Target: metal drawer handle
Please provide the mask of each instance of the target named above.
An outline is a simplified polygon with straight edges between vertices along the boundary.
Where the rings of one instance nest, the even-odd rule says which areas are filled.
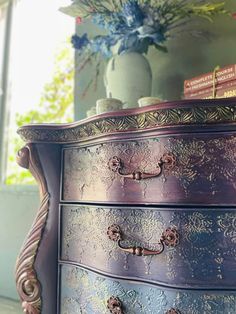
[[[126,174],[122,172],[122,171],[124,167],[124,163],[123,162],[119,157],[115,156],[110,159],[108,163],[109,169],[116,173],[120,176],[126,178],[139,181],[143,179],[146,179],[160,176],[162,173],[163,169],[170,170],[175,166],[176,160],[175,156],[169,153],[168,154],[164,154],[157,163],[157,169],[155,173],[148,173],[137,171],[133,171],[135,172]]]
[[[181,314],[181,312],[177,309],[172,308],[165,313],[166,314]]]
[[[123,251],[138,256],[158,255],[160,254],[164,251],[165,245],[170,247],[174,247],[178,245],[179,243],[179,235],[176,229],[172,228],[169,228],[163,232],[159,243],[160,247],[158,250],[151,250],[141,247],[130,247],[126,248],[121,245],[122,240],[122,234],[121,230],[119,226],[114,224],[115,225],[110,226],[107,231],[107,234],[110,240],[117,242],[119,248]]]
[[[110,313],[115,314],[124,314],[123,310],[122,309],[122,304],[120,300],[119,299],[119,298],[112,296],[112,298],[111,296],[107,302],[107,307],[110,311]]]

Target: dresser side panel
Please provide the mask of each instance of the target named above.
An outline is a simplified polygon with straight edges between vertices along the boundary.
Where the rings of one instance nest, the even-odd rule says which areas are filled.
[[[37,149],[46,180],[50,197],[49,200],[49,210],[46,225],[43,231],[43,235],[40,244],[35,262],[35,267],[42,290],[42,314],[56,314],[57,310],[57,278],[58,274],[57,270],[58,266],[58,220],[59,206],[60,184],[61,154],[61,149],[60,145],[50,144],[37,144]]]

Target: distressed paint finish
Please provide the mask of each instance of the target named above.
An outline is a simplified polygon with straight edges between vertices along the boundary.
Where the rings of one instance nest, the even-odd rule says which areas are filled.
[[[61,287],[60,314],[76,314],[80,313],[87,314],[109,314],[107,307],[107,301],[112,296],[116,297],[121,301],[124,314],[155,314],[176,313],[173,311],[168,313],[171,309],[181,314],[236,314],[236,292],[232,292],[194,291],[186,291],[170,290],[149,285],[109,279],[81,269],[76,267],[63,265],[61,268]]]
[[[171,102],[154,106],[104,114],[82,121],[66,125],[33,125],[20,128],[19,133],[26,141],[37,148],[39,161],[24,157],[25,150],[21,151],[19,158],[20,164],[35,173],[44,196],[36,221],[19,257],[16,270],[17,283],[25,313],[56,314],[56,294],[61,307],[60,314],[108,314],[107,300],[121,301],[123,314],[236,314],[235,260],[236,256],[236,206],[236,98],[228,99]],[[176,247],[164,247],[164,251],[155,256],[134,256],[121,251],[117,244],[107,237],[107,229],[115,223],[122,229],[122,247],[139,246],[155,249],[165,229],[177,230],[180,235]],[[57,258],[59,196],[62,204],[60,251],[62,261]],[[67,263],[62,269],[61,284],[57,281],[58,264]],[[85,267],[98,270],[99,275],[72,265],[81,263]],[[164,163],[164,156],[171,156],[172,164]],[[121,161],[121,166],[117,172],[114,161]],[[88,206],[88,201],[96,205]]]
[[[85,147],[72,147],[64,150],[63,186],[62,200],[67,201],[79,201],[140,204],[156,203],[160,204],[197,205],[203,204],[216,205],[236,205],[236,154],[236,134],[228,133],[221,134],[217,133],[205,134],[189,134],[167,137],[162,136],[146,139],[141,138],[134,141],[120,141]],[[160,160],[166,155],[172,155],[175,161],[172,167],[163,166],[163,170],[158,177],[145,179],[139,181],[121,177],[118,173],[114,172],[111,163],[115,155],[123,162],[122,173],[128,174],[136,172],[156,173],[158,169]]]
[[[123,208],[86,206],[80,205],[66,205],[61,208],[61,259],[65,261],[73,261],[107,273],[130,278],[136,278],[161,284],[180,287],[203,288],[236,288],[236,211],[211,208],[190,210],[185,209],[135,208],[121,207]],[[109,239],[107,229],[114,224],[119,225],[122,232],[122,247],[141,246],[153,250],[158,249],[162,233],[168,228],[175,228],[179,235],[179,243],[174,247],[166,247],[160,255],[152,256],[134,256],[120,250],[116,242]]]

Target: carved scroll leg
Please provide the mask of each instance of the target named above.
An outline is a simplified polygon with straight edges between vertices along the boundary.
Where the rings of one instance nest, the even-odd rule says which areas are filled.
[[[49,207],[49,194],[47,190],[47,186],[41,165],[38,156],[37,151],[33,145],[33,144],[26,146],[20,150],[17,157],[17,161],[19,165],[30,170],[32,174],[39,183],[41,199],[41,203],[36,218],[18,257],[16,265],[16,280],[17,290],[22,301],[22,305],[24,313],[29,314],[40,314],[42,302],[41,297],[41,287],[34,265],[40,242],[47,219]]]

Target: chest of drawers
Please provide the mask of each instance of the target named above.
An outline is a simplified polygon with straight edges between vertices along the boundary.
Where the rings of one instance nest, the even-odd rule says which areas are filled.
[[[25,313],[60,314],[109,314],[236,314],[236,308],[236,99],[183,101],[100,115],[71,125],[43,125],[23,126],[18,132],[27,143],[19,152],[17,157],[19,165],[29,169],[39,183],[41,202],[35,221],[19,255],[16,268],[16,280]]]

